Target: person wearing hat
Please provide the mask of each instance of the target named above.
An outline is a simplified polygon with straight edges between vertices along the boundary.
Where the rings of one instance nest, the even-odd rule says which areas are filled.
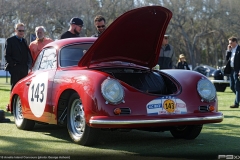
[[[70,26],[69,30],[63,33],[60,37],[60,39],[70,38],[79,37],[79,35],[81,31],[83,26],[83,21],[79,18],[75,17],[71,19],[70,22]]]
[[[179,59],[177,65],[177,69],[181,69],[190,70],[190,69],[187,62],[186,61],[184,54],[180,54],[179,57]]]
[[[160,67],[160,69],[172,69],[176,68],[175,63],[176,65],[176,59],[174,51],[173,46],[172,47],[169,43],[168,45],[169,35],[164,35],[164,38],[162,42],[162,46],[160,52],[159,58],[158,60],[158,64]]]

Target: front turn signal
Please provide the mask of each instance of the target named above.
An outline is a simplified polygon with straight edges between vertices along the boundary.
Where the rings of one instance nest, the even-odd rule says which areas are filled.
[[[215,107],[210,105],[208,108],[208,110],[212,112],[213,111],[215,110]]]
[[[114,111],[115,116],[116,115],[120,115],[121,111],[121,109],[119,108],[115,108]]]

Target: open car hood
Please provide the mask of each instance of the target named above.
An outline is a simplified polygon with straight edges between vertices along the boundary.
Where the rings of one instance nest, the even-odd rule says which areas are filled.
[[[161,44],[167,27],[170,20],[172,16],[172,12],[164,7],[158,6],[148,6],[131,10],[125,13],[116,19],[104,32],[94,43],[80,61],[78,65],[81,67],[86,66],[88,67],[92,64],[111,61],[122,61],[132,63],[146,67],[152,68],[156,65],[160,52]]]

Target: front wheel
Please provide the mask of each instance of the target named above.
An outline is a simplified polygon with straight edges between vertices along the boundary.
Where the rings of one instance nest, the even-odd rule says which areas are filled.
[[[24,130],[29,130],[33,129],[34,125],[35,125],[35,121],[31,120],[25,119],[22,112],[22,107],[21,100],[19,96],[15,96],[13,102],[13,110],[14,120],[17,127],[18,128]]]
[[[93,128],[87,125],[85,121],[84,108],[80,99],[80,98],[77,93],[74,93],[70,98],[68,106],[67,121],[67,126],[69,134],[73,141],[78,144],[88,146],[92,145],[97,141],[99,134],[100,130],[96,128]]]
[[[195,139],[200,133],[202,129],[202,125],[193,125],[191,126],[179,126],[175,127],[169,131],[171,132],[171,133],[174,138],[179,138],[190,139],[188,140],[192,139]]]

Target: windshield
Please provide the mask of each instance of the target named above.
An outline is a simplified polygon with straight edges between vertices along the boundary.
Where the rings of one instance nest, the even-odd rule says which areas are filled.
[[[90,44],[76,44],[62,48],[60,52],[60,65],[61,67],[76,66],[78,65],[78,63],[80,60],[90,47],[91,47],[92,43]]]

